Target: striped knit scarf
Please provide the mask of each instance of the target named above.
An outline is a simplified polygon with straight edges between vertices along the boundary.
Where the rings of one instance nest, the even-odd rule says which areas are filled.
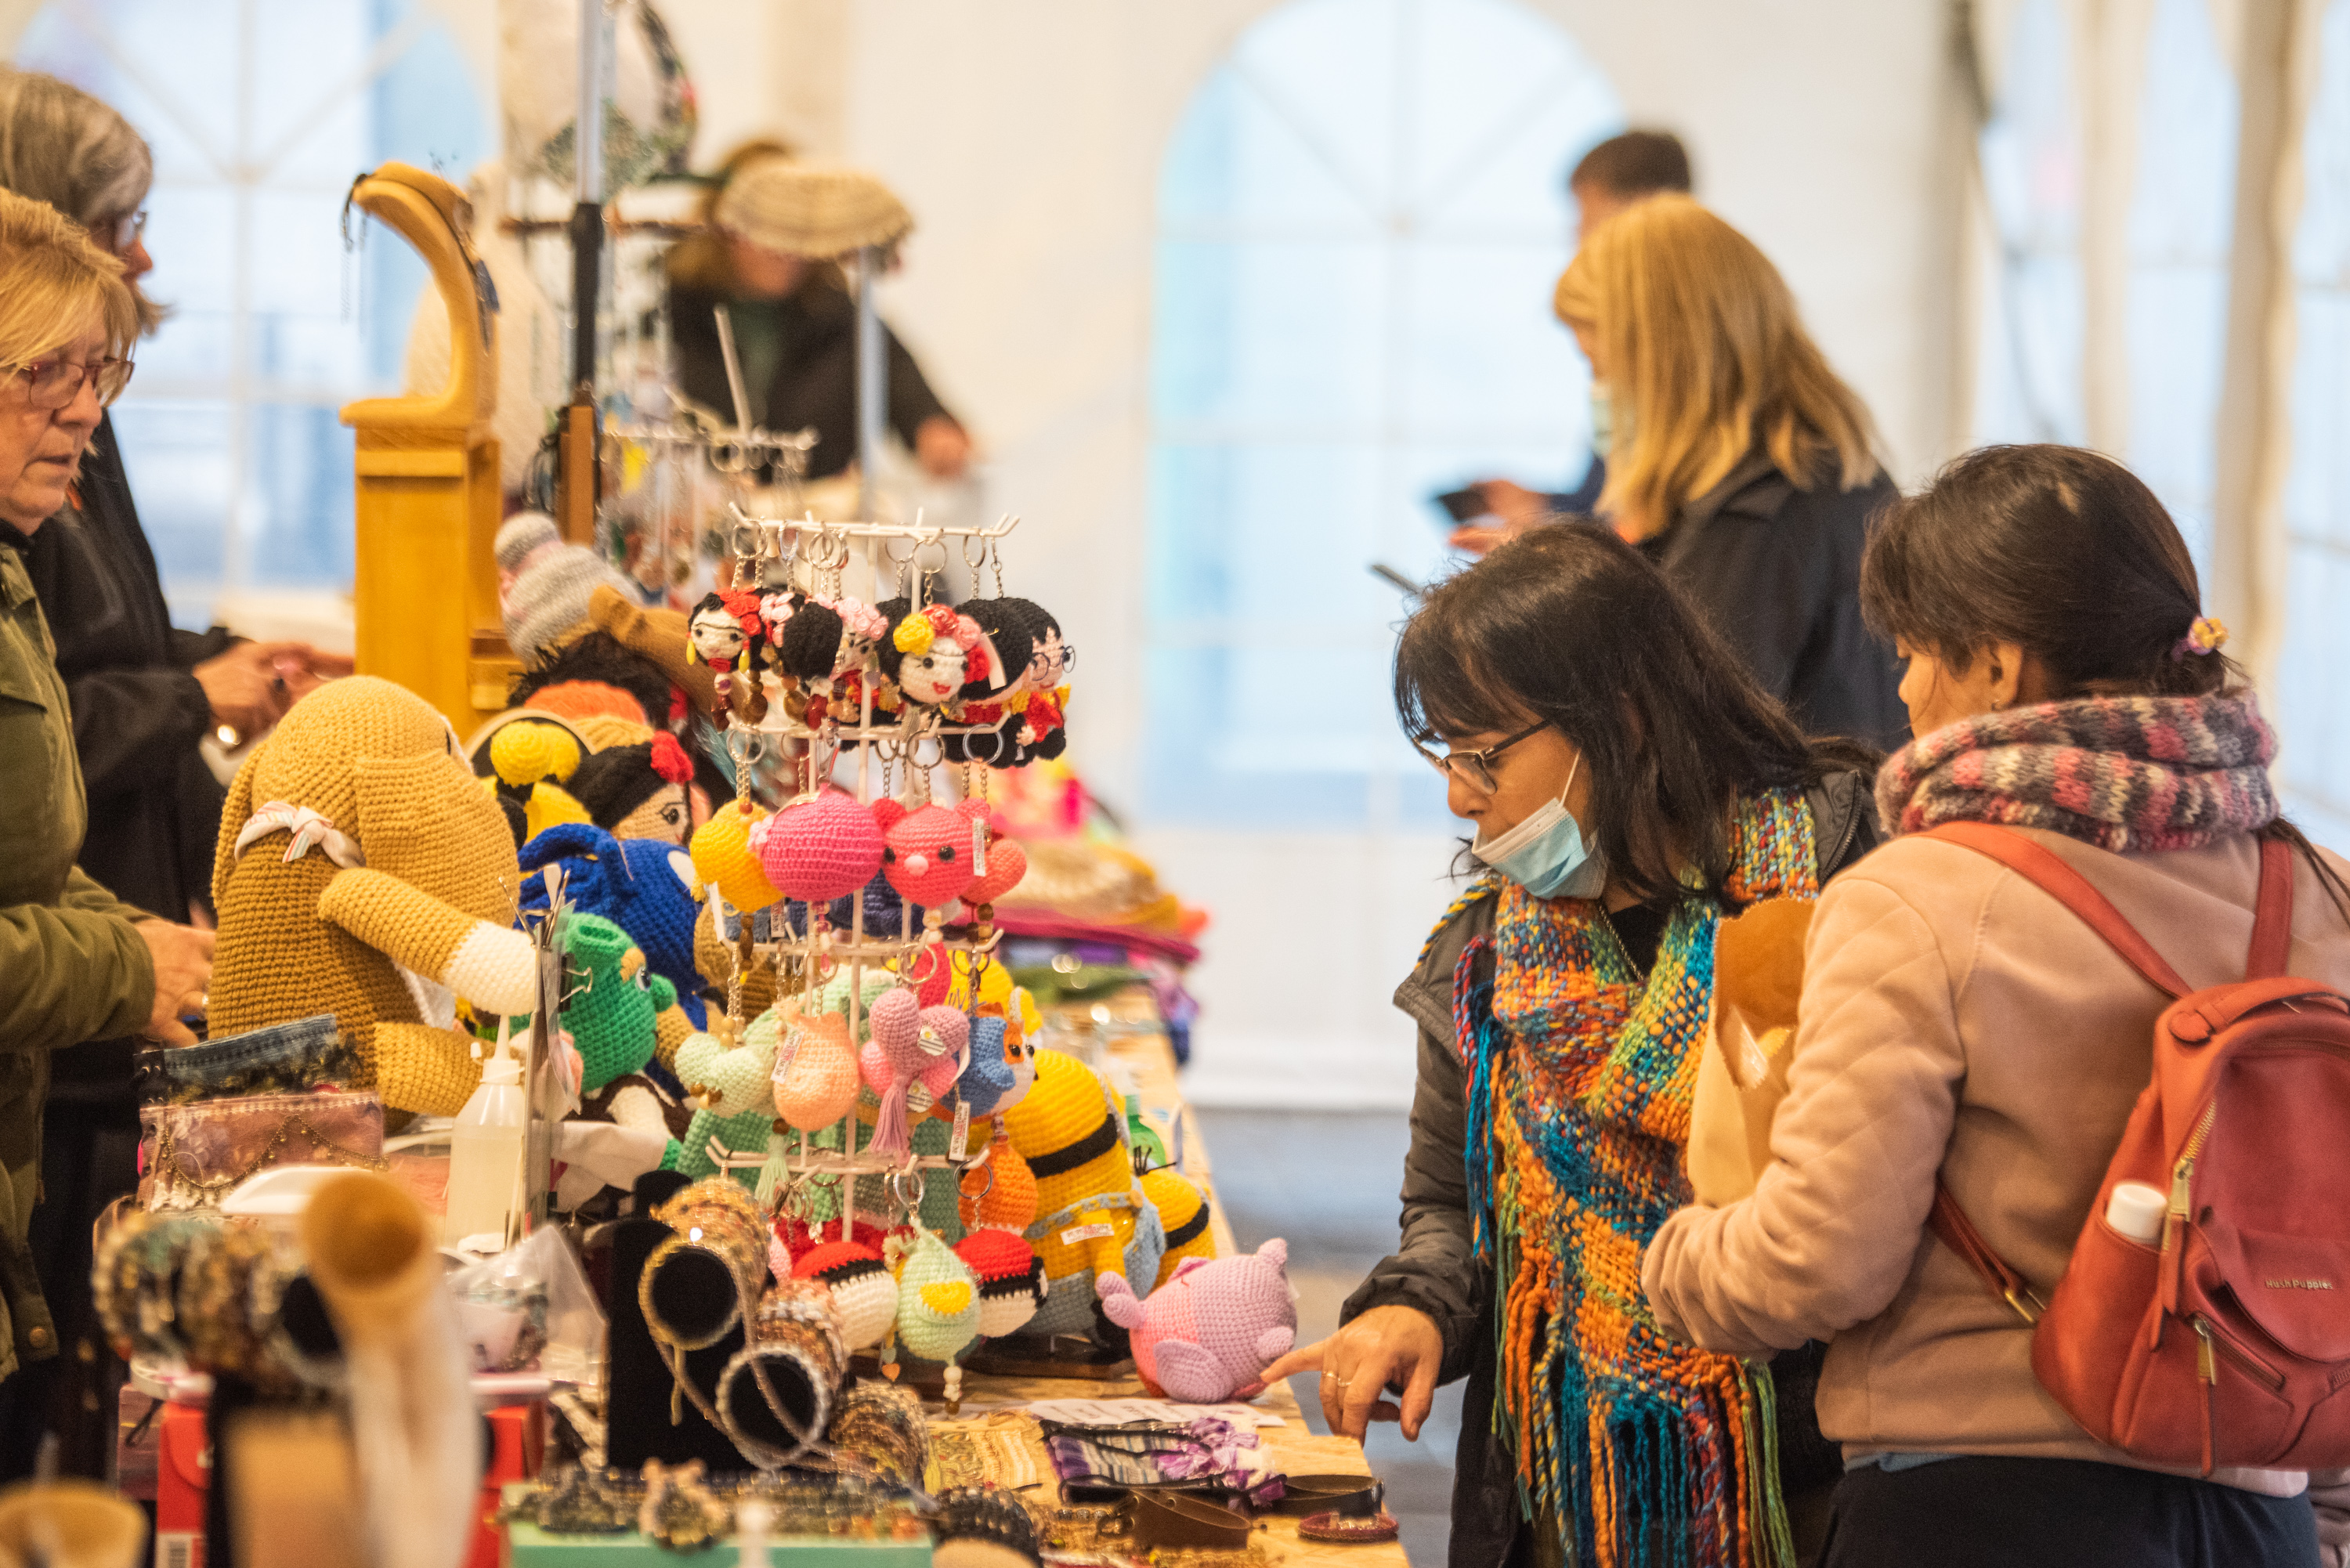
[[[1664,1220],[1691,1199],[1682,1163],[1711,994],[1718,908],[1701,898],[1682,901],[1669,917],[1652,972],[1644,982],[1595,901],[1536,898],[1507,882],[1499,888],[1495,934],[1472,945],[1455,972],[1455,1012],[1471,1085],[1467,1169],[1475,1246],[1495,1267],[1501,1379],[1494,1420],[1516,1456],[1523,1497],[1573,1542],[1573,1562],[1605,1568],[1626,1563],[1746,1568],[1794,1561],[1778,1492],[1768,1370],[1667,1340],[1639,1291],[1640,1255]],[[1729,897],[1732,905],[1817,896],[1813,820],[1799,790],[1742,801],[1733,816]],[[1496,959],[1491,981],[1479,981],[1475,957],[1490,946]]]
[[[1907,834],[1953,820],[1984,821],[2054,831],[2115,852],[2189,848],[2264,826],[2279,814],[2266,770],[2277,748],[2251,690],[2240,689],[2205,696],[2091,698],[1981,714],[1929,733],[1887,761],[1876,781],[1877,808],[1890,832]]]

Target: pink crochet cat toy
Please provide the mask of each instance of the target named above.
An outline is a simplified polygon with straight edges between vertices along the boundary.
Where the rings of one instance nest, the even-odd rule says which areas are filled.
[[[951,810],[931,803],[910,813],[895,800],[883,800],[870,808],[884,837],[883,875],[903,898],[937,915],[941,907],[960,897],[977,877],[976,844],[984,834],[987,808],[983,802],[965,801]]]
[[[845,793],[828,789],[809,799],[788,803],[752,830],[751,840],[769,880],[787,898],[819,906],[860,890],[879,868],[885,850],[881,832],[871,813]]]
[[[1285,1275],[1286,1243],[1276,1237],[1252,1254],[1216,1260],[1189,1259],[1146,1300],[1137,1298],[1123,1274],[1105,1271],[1096,1280],[1102,1309],[1112,1322],[1129,1330],[1136,1369],[1148,1386],[1180,1402],[1213,1404],[1262,1392],[1263,1369],[1291,1348],[1295,1336],[1296,1309]]]
[[[883,1154],[902,1155],[910,1149],[910,1116],[921,1115],[953,1085],[964,1063],[969,1021],[961,1011],[944,1006],[923,1008],[912,991],[900,987],[886,992],[874,1002],[870,1011],[871,1038],[860,1055],[865,1081],[880,1100],[871,1149]]]

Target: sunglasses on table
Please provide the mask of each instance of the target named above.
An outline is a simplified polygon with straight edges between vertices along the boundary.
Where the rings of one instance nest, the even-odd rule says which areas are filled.
[[[1414,741],[1412,744],[1420,756],[1448,779],[1456,778],[1480,794],[1492,794],[1498,787],[1492,772],[1492,763],[1501,753],[1546,727],[1547,721],[1541,721],[1492,745],[1469,752],[1455,751],[1440,756]]]
[[[7,373],[22,379],[28,403],[36,408],[60,410],[75,401],[85,383],[94,383],[101,407],[111,405],[128,385],[135,365],[128,358],[104,358],[84,366],[60,358],[30,361],[6,368]]]

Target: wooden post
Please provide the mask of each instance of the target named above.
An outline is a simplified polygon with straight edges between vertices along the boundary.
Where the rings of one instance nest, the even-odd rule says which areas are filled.
[[[427,262],[450,319],[451,372],[439,394],[361,400],[344,406],[340,418],[356,431],[356,663],[358,671],[395,680],[432,702],[462,734],[505,706],[507,683],[518,666],[504,639],[493,544],[502,514],[498,446],[491,429],[496,393],[495,316],[478,293],[468,197],[445,179],[405,164],[389,161],[354,187],[351,202],[402,235]]]

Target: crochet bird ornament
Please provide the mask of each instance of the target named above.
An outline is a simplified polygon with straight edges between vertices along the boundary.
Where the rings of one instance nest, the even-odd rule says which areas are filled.
[[[1123,1275],[1106,1272],[1098,1282],[1104,1311],[1112,1322],[1128,1330],[1137,1371],[1149,1386],[1179,1402],[1214,1404],[1262,1392],[1263,1369],[1289,1350],[1295,1337],[1296,1304],[1285,1276],[1286,1243],[1276,1237],[1252,1254],[1219,1260],[1189,1259],[1146,1301],[1138,1298]]]
[[[883,1248],[899,1280],[898,1311],[893,1331],[894,1343],[917,1358],[949,1365],[949,1398],[952,1400],[959,1379],[953,1363],[978,1337],[981,1311],[979,1285],[970,1268],[935,1233],[917,1221],[892,1233]]]
[[[968,1039],[968,1020],[963,1012],[946,1007],[922,1008],[912,991],[902,987],[890,990],[872,1004],[870,1040],[859,1055],[864,1079],[880,1101],[871,1148],[879,1154],[903,1155],[910,1149],[910,1116],[922,1115],[954,1085],[963,1066]]]
[[[364,1062],[362,1081],[392,1108],[448,1116],[461,1110],[481,1077],[472,1037],[453,1026],[452,992],[488,1012],[520,1016],[536,1006],[536,956],[527,935],[512,928],[520,874],[505,817],[466,767],[448,722],[423,700],[388,680],[362,676],[329,682],[297,704],[240,767],[224,803],[211,884],[220,920],[210,995],[212,1029],[219,1038],[331,1012]],[[419,1004],[420,991],[435,1002],[431,1019]]]

